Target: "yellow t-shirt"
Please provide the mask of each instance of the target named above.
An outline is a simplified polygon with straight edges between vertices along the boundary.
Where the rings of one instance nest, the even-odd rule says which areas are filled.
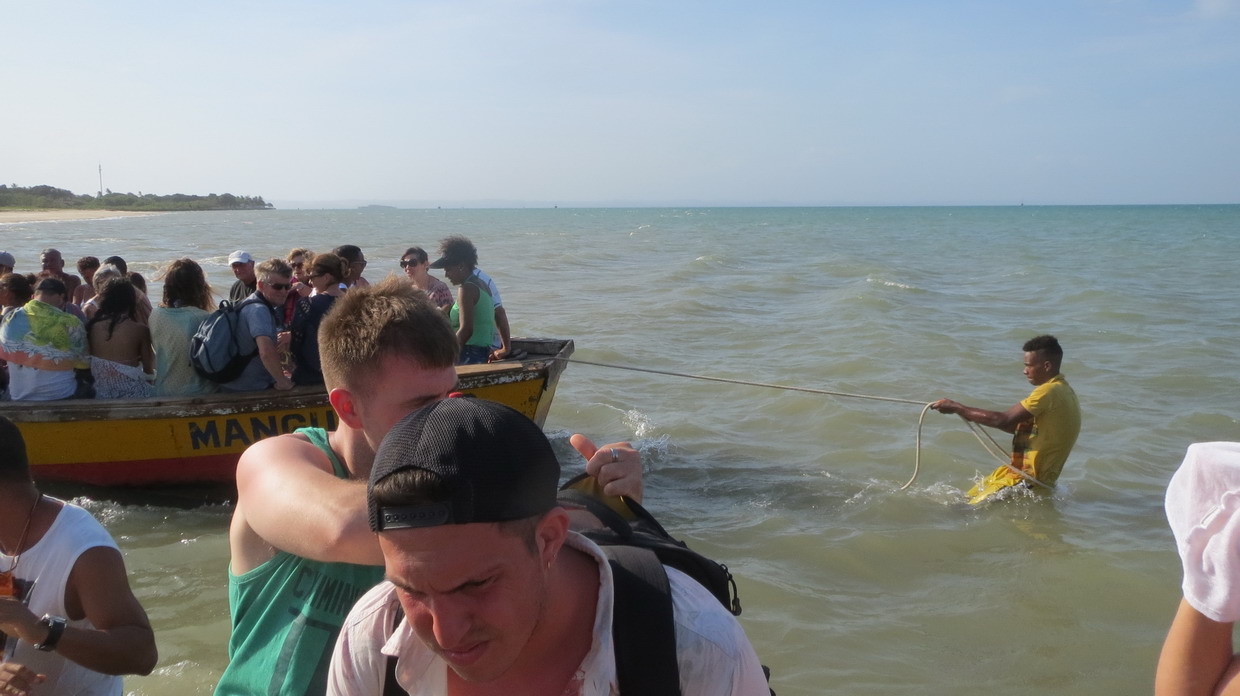
[[[1024,457],[1024,471],[1049,486],[1055,483],[1079,435],[1081,418],[1077,396],[1062,374],[1057,375],[1039,386],[1020,404],[1034,416],[1032,432],[1028,436]]]

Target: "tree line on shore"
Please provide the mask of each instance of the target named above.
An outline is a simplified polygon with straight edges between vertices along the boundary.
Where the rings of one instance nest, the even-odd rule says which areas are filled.
[[[87,194],[77,195],[67,190],[45,185],[23,187],[15,185],[0,185],[0,209],[93,209],[147,211],[226,210],[247,210],[273,208],[259,196],[238,196],[228,193],[218,195],[213,193],[206,196],[181,194],[161,195],[151,194],[115,193],[109,190],[98,196]]]

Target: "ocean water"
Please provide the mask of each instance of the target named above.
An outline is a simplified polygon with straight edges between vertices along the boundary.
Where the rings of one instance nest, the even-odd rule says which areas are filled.
[[[457,233],[471,237],[501,290],[516,335],[573,337],[580,361],[566,370],[546,425],[569,468],[577,465],[565,438],[578,431],[602,441],[630,440],[644,452],[648,504],[673,532],[734,569],[745,609],[741,619],[781,694],[1130,694],[1150,691],[1159,648],[1179,597],[1179,565],[1161,508],[1165,485],[1191,442],[1240,439],[1235,403],[1240,387],[1240,315],[1235,267],[1240,240],[1240,206],[1140,207],[398,210],[181,213],[142,218],[0,226],[0,247],[17,254],[19,270],[33,270],[39,248],[56,245],[67,258],[120,254],[149,278],[169,259],[185,254],[203,262],[218,290],[232,283],[225,257],[238,246],[260,257],[355,242],[368,254],[370,280],[395,272],[402,250]],[[227,504],[185,510],[154,497],[93,495],[81,498],[119,540],[134,584],[155,625],[161,658],[154,675],[125,681],[134,694],[209,694],[227,658]],[[960,419],[931,412],[919,423],[923,404],[943,396],[1002,411],[1029,393],[1021,371],[1022,341],[1040,333],[1055,333],[1066,348],[1064,372],[1080,397],[1085,418],[1080,439],[1052,495],[1027,494],[976,509],[962,503],[962,492],[995,462]],[[904,404],[631,371],[628,367],[906,400]],[[898,490],[910,477],[920,448],[920,473],[908,490]]]

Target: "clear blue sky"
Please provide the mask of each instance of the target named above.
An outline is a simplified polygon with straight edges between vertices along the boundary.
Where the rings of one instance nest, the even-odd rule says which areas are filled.
[[[102,162],[105,188],[127,192],[261,195],[278,205],[340,202],[526,202],[538,204],[945,204],[1240,203],[1240,0],[847,1],[523,0],[220,2],[0,2],[5,34],[0,54],[0,184],[51,184],[82,193],[96,192]]]

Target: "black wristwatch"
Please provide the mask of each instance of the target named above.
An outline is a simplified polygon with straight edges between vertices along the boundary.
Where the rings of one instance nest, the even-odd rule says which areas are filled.
[[[36,650],[48,652],[53,651],[62,636],[67,624],[66,619],[62,617],[45,614],[40,620],[40,624],[48,627],[49,632],[46,638],[41,642],[33,646]]]

